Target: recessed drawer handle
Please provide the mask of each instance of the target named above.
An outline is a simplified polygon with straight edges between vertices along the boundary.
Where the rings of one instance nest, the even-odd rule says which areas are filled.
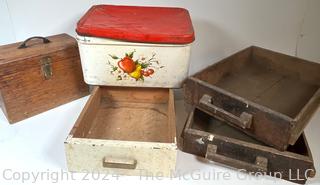
[[[134,159],[125,159],[109,157],[104,157],[103,160],[103,167],[110,168],[114,168],[131,169],[135,169],[137,164],[137,161]]]
[[[234,115],[212,104],[212,97],[206,94],[204,94],[200,100],[200,107],[202,107],[207,110],[215,116],[216,116],[222,119],[230,122],[242,128],[247,129],[245,128],[250,128],[252,123],[252,115],[248,113],[244,112],[241,113],[240,117]]]
[[[268,162],[267,158],[259,156],[257,156],[254,164],[246,162],[228,157],[222,155],[217,153],[217,146],[212,144],[208,144],[207,149],[206,156],[205,156],[208,160],[217,162],[241,169],[244,169],[250,172],[267,172],[268,168],[267,169],[268,163]]]

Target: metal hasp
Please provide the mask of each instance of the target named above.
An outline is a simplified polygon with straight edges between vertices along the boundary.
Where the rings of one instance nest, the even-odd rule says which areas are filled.
[[[40,59],[41,69],[43,75],[46,80],[47,80],[51,78],[53,74],[52,69],[52,61],[51,57],[47,56],[45,57],[44,57]]]

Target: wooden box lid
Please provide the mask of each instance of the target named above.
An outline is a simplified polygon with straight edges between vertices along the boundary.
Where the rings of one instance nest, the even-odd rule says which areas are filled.
[[[32,37],[26,40],[28,42],[20,42],[2,46],[0,46],[0,66],[6,64],[13,63],[11,62],[19,61],[41,55],[46,55],[52,53],[54,50],[55,52],[65,50],[72,47],[77,47],[76,40],[70,36],[66,34],[58,34],[60,35],[51,36],[46,38],[42,37]]]

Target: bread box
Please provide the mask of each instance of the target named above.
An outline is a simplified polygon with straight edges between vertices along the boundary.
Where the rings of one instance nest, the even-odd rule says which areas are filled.
[[[172,89],[160,88],[145,88],[96,86],[93,90],[92,94],[71,131],[65,142],[65,148],[68,167],[69,171],[82,172],[95,172],[111,174],[145,176],[170,176],[171,172],[175,170],[177,150],[175,123],[174,97]]]
[[[192,23],[188,11],[181,8],[123,6],[105,5],[95,5],[78,21],[76,30],[85,82],[92,85],[156,87],[173,88],[180,87],[183,80],[187,77],[189,64],[190,47],[194,39],[194,33]]]
[[[183,132],[183,151],[205,158],[209,161],[212,161],[235,169],[241,172],[246,172],[253,175],[268,175],[300,184],[304,184],[309,177],[314,177],[316,173],[312,156],[304,134],[300,135],[295,144],[288,147],[286,151],[280,151],[266,145],[250,137],[237,129],[222,121],[212,116],[205,110],[200,107],[193,107],[187,119]]]
[[[23,42],[0,46],[0,106],[10,123],[14,123],[79,98],[89,94],[89,86],[83,82],[83,77],[81,69],[80,59],[76,40],[67,34],[61,34],[47,37],[31,37]]]
[[[237,53],[199,72],[186,80],[184,97],[187,103],[200,106],[213,116],[222,120],[263,142],[280,150],[286,150],[289,145],[294,145],[299,138],[305,127],[320,103],[320,64],[311,62],[258,47],[252,46]]]

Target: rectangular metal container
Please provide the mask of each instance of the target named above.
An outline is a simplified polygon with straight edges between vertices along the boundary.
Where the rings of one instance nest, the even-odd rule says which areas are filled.
[[[192,23],[188,11],[182,8],[162,7],[125,6],[103,5],[97,5],[89,9],[85,15],[79,20],[76,30],[85,82],[92,85],[113,86],[127,86],[176,88],[181,87],[182,81],[186,78],[188,74],[190,50],[191,44],[194,40],[194,33]]]
[[[181,87],[183,81],[188,75],[190,50],[191,44],[182,45],[136,43],[130,42],[118,41],[110,39],[92,37],[82,36],[77,36],[83,72],[84,72],[84,79],[87,84],[95,85],[116,86],[155,87],[176,88]],[[141,67],[139,74],[135,75],[124,72],[119,66],[119,62],[123,61],[127,54],[132,56],[132,58],[128,60],[137,61],[139,66],[149,66],[144,69]],[[143,70],[147,71],[150,69],[153,71],[151,75],[145,76],[140,72]]]

